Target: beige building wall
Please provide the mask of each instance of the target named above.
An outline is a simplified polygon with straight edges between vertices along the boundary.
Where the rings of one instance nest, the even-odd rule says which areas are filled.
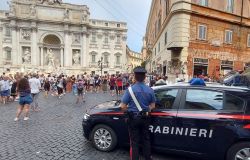
[[[217,54],[224,54],[223,50],[229,50],[231,55],[234,52],[243,52],[245,56],[249,55],[249,48],[245,47],[247,43],[247,36],[250,32],[247,32],[247,29],[250,24],[250,1],[240,0],[234,0],[234,4],[232,12],[227,9],[228,1],[226,0],[208,0],[208,6],[201,6],[200,0],[153,0],[152,3],[145,36],[147,54],[146,58],[147,66],[153,73],[168,75],[173,82],[176,77],[181,78],[190,79],[193,75],[193,71],[194,67],[192,63],[195,57],[189,55],[196,55],[196,53],[191,53],[194,48],[198,48],[201,53],[198,57],[201,58],[202,52],[204,50],[217,51],[222,50]],[[193,33],[194,28],[198,29],[196,24],[194,27],[194,22],[197,22],[201,24],[206,24],[208,27],[207,37],[213,35],[217,38],[221,39],[221,43],[223,43],[225,36],[225,30],[229,29],[233,30],[233,42],[237,42],[240,39],[240,43],[241,48],[235,48],[235,44],[226,46],[222,45],[215,47],[209,41],[201,41],[197,39],[197,31]],[[210,25],[215,25],[223,21],[223,26],[220,27],[220,35],[212,34],[210,33],[216,30]],[[235,61],[233,69],[242,69],[245,62]],[[216,61],[216,68],[220,67],[221,58]],[[211,74],[214,66],[210,65],[207,73]],[[243,35],[239,38],[236,38],[238,34]],[[190,39],[190,37],[195,37],[195,39]],[[223,57],[223,55],[218,55],[218,57]],[[165,44],[165,39],[167,39],[167,43]],[[242,30],[236,28],[242,28]]]

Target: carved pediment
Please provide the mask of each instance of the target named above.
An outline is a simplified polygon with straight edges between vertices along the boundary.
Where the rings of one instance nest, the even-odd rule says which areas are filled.
[[[43,4],[53,5],[56,4],[62,4],[63,3],[62,0],[37,0],[38,3]]]

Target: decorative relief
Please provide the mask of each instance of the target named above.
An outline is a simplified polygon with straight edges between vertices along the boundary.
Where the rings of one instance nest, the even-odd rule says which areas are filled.
[[[74,33],[73,36],[73,43],[79,44],[80,42],[80,34],[78,33]]]
[[[62,4],[63,3],[62,0],[38,0],[38,3],[42,4],[46,3],[45,4],[53,5],[57,3],[58,4]]]
[[[22,29],[21,34],[23,40],[25,40],[30,41],[31,39],[31,31],[28,29]]]

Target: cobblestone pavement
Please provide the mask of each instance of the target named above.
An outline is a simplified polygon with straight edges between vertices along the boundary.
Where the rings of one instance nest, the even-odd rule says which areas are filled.
[[[87,102],[83,104],[75,104],[76,97],[71,94],[67,94],[63,99],[58,99],[55,97],[50,97],[46,100],[40,93],[39,102],[41,110],[40,112],[31,112],[30,119],[29,121],[24,121],[21,118],[18,122],[14,122],[17,102],[4,105],[0,103],[0,160],[65,160],[67,159],[72,160],[76,159],[85,160],[127,160],[129,155],[128,149],[121,148],[109,153],[100,152],[94,149],[91,145],[82,135],[82,130],[81,123],[84,111],[94,105],[105,101],[115,99],[106,94],[101,94],[90,93],[86,95]],[[174,158],[163,154],[155,153],[154,156],[156,160],[187,160],[184,158]]]

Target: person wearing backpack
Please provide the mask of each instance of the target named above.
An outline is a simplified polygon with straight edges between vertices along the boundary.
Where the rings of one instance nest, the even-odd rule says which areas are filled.
[[[84,86],[84,81],[81,79],[79,79],[76,85],[77,87],[77,93],[78,91],[77,95],[78,93],[76,104],[78,104],[80,100],[84,102],[85,102],[83,94]]]

